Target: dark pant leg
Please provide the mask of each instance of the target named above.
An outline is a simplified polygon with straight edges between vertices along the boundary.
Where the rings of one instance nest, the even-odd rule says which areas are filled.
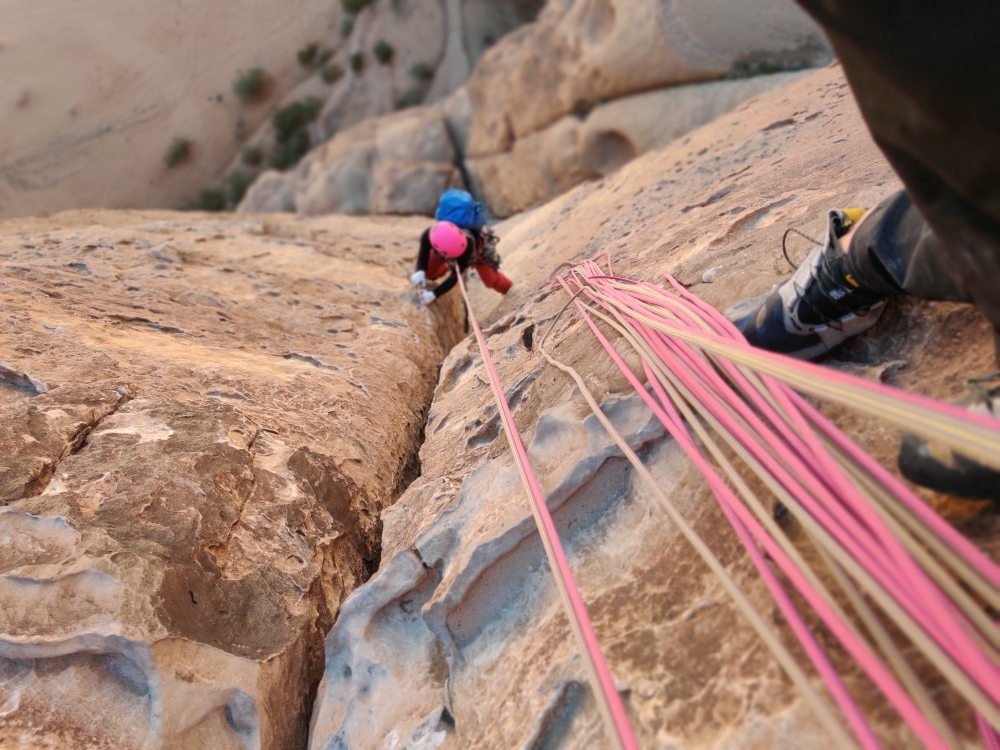
[[[964,302],[973,302],[972,295],[951,271],[953,257],[936,236],[914,204],[906,190],[898,192],[868,212],[863,222],[852,237],[844,269],[860,286],[887,296],[895,294],[910,294],[928,299]]]
[[[940,241],[940,249],[911,256],[945,277],[952,291],[976,303],[993,324],[1000,330],[1000,43],[996,42],[1000,23],[1000,0],[964,0],[946,3],[939,0],[797,0],[826,30],[873,136],[904,183],[915,204]],[[919,294],[926,271],[913,272],[913,292]],[[909,271],[901,276],[903,284],[911,284]]]

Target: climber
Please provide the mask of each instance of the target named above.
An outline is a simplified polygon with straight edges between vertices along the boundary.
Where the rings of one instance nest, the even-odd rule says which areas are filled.
[[[428,305],[447,292],[457,283],[457,274],[466,270],[470,265],[474,267],[486,287],[505,295],[512,285],[511,280],[499,271],[499,258],[495,250],[496,237],[488,229],[478,230],[472,228],[462,229],[449,221],[440,221],[422,234],[415,272],[411,275],[411,280],[417,288],[421,304]],[[449,276],[435,287],[428,290],[425,281],[441,278],[449,269],[452,265]]]
[[[825,28],[872,135],[907,188],[867,212],[855,208],[828,212],[826,237],[792,276],[741,321],[744,332],[751,344],[803,358],[814,358],[874,325],[890,296],[904,294],[976,304],[994,327],[996,343],[1000,346],[1000,48],[995,43],[995,30],[1000,24],[1000,2],[979,0],[943,6],[921,0],[901,6],[898,0],[797,0]],[[922,440],[906,435],[899,458],[900,470],[912,481],[955,496],[1000,500],[1000,473],[959,455],[937,451]],[[968,380],[970,397],[963,402],[971,409],[1000,417],[1000,373]]]
[[[500,259],[496,251],[497,238],[486,225],[483,206],[464,190],[451,189],[444,192],[440,198],[435,214],[436,224],[422,234],[415,272],[410,279],[416,287],[422,304],[427,305],[451,289],[457,282],[457,274],[465,271],[470,265],[474,267],[486,287],[505,295],[511,287],[512,281],[499,271]],[[440,278],[448,270],[449,264],[453,264],[450,276],[431,290],[426,287],[426,280]]]

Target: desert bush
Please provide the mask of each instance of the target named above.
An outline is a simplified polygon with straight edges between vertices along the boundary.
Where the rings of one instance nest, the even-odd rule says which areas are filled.
[[[341,36],[345,38],[349,37],[353,31],[354,25],[354,19],[348,16],[343,19],[341,23],[340,30]]]
[[[206,189],[200,191],[196,205],[197,209],[205,211],[223,211],[226,207],[226,201],[222,192],[217,190]]]
[[[374,56],[380,64],[386,65],[390,63],[394,55],[394,47],[384,40],[379,40],[373,47],[372,52]]]
[[[331,48],[325,48],[320,50],[315,59],[315,65],[322,65],[326,63],[334,54],[335,50]]]
[[[246,145],[241,151],[241,162],[247,166],[254,167],[259,166],[263,161],[263,152],[260,147],[252,145]]]
[[[272,123],[275,129],[275,145],[268,158],[268,166],[276,169],[283,170],[295,165],[308,152],[311,142],[308,130],[308,124],[316,119],[323,106],[322,100],[312,95],[276,111],[272,117]]]
[[[188,139],[181,137],[175,137],[164,153],[163,160],[167,167],[171,168],[179,165],[189,160],[191,155],[191,144]]]
[[[343,69],[336,65],[325,65],[320,72],[320,76],[323,81],[328,84],[333,84],[342,77],[344,72]]]
[[[310,122],[316,119],[323,107],[323,100],[314,96],[307,96],[303,101],[303,113],[306,121]]]
[[[311,66],[316,60],[317,55],[319,51],[319,46],[315,43],[310,43],[297,51],[297,57],[299,64],[305,67]]]
[[[267,162],[267,166],[272,169],[283,171],[294,165],[292,156],[284,145],[276,145],[269,154]]]
[[[311,96],[301,101],[294,102],[286,107],[276,110],[272,117],[272,123],[275,129],[275,139],[280,144],[287,143],[296,132],[305,128],[309,122],[315,120],[322,108],[323,102],[318,97]]]
[[[363,52],[359,51],[350,55],[349,62],[352,71],[359,72],[364,68],[364,56]]]
[[[253,181],[252,177],[242,172],[234,172],[226,176],[224,183],[224,196],[229,207],[234,208],[240,203],[250,185]]]
[[[419,81],[428,81],[432,79],[434,75],[434,69],[426,63],[422,62],[418,62],[411,65],[409,69],[410,76]]]
[[[344,11],[349,14],[355,15],[361,11],[365,7],[373,2],[373,0],[341,0]]]
[[[247,102],[255,100],[261,97],[265,91],[266,77],[262,68],[250,68],[252,69],[238,71],[232,85],[233,91],[241,101]]]
[[[308,151],[311,144],[309,134],[305,127],[297,130],[283,143],[277,143],[271,152],[268,161],[268,166],[274,169],[284,170],[296,165]]]
[[[419,105],[423,99],[423,94],[422,87],[418,86],[413,86],[402,94],[395,103],[396,109],[403,109]]]

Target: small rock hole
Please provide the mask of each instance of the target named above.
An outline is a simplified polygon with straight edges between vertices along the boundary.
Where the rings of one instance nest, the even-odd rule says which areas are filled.
[[[525,328],[522,337],[522,341],[525,347],[528,351],[531,351],[533,347],[533,337],[535,329],[535,324],[531,324]]]

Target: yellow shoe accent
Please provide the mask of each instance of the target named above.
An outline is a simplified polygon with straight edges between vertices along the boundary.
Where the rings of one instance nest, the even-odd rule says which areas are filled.
[[[866,213],[867,209],[863,208],[849,208],[841,209],[850,219],[853,224],[860,220],[862,216]]]

